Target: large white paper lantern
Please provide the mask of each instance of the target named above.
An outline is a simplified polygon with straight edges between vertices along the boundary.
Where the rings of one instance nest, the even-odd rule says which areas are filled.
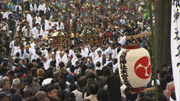
[[[146,87],[149,82],[151,78],[151,65],[150,56],[147,50],[143,48],[137,48],[135,49],[125,49],[120,52],[118,56],[118,67],[121,80],[126,86],[130,87],[132,91],[139,92],[137,91],[141,90]]]

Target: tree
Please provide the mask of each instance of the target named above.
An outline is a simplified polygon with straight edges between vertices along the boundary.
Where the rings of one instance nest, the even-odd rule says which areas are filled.
[[[155,4],[156,8],[155,13],[155,28],[154,26],[155,32],[155,50],[156,54],[155,52],[156,64],[156,68],[158,68],[164,64],[171,65],[171,61],[170,48],[170,33],[171,17],[171,0],[156,0]]]

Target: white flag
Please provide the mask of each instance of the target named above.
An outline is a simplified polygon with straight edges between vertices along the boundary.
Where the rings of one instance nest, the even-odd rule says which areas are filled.
[[[171,18],[171,57],[173,72],[174,83],[176,96],[176,101],[180,101],[180,1],[178,0],[172,0]]]

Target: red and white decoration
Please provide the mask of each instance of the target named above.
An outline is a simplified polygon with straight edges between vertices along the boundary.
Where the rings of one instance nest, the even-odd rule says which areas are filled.
[[[143,48],[137,48],[135,49],[125,49],[120,52],[118,56],[118,64],[119,72],[121,80],[127,86],[131,88],[142,88],[146,87],[149,82],[151,78],[151,65],[150,56],[147,50]]]

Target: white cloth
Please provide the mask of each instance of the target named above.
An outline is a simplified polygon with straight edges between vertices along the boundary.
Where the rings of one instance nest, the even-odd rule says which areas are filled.
[[[138,26],[139,27],[143,28],[143,22],[138,22],[140,21],[137,22]]]
[[[56,53],[56,68],[60,62],[64,62],[64,63],[66,67],[67,61],[68,63],[68,58],[66,53],[64,53],[64,54],[61,58],[60,56],[60,52],[58,50]]]
[[[118,48],[117,48],[113,50],[112,51],[112,59],[116,59],[119,53],[117,52]],[[123,49],[121,48],[119,52]]]
[[[16,50],[15,54],[17,54],[19,52],[20,55],[19,56],[20,59],[24,59],[23,55],[24,57],[24,52],[22,55],[22,51],[23,51],[25,50],[21,50],[20,48]],[[15,56],[15,55],[14,54],[14,56]]]
[[[111,47],[109,47],[103,52],[105,53],[107,58],[109,59],[109,55],[111,54]]]
[[[32,4],[31,2],[30,7],[31,12],[36,12],[38,9],[36,4],[34,4],[34,7]]]
[[[96,65],[95,70],[102,70],[102,66],[98,67]]]
[[[99,50],[100,51],[102,52],[102,50],[99,46],[95,51],[97,54]]]
[[[120,88],[122,96],[122,97],[126,98],[125,90],[127,87],[124,83]]]
[[[117,49],[118,48],[112,50],[112,59],[118,58],[117,57]]]
[[[69,51],[69,55],[74,57],[75,53],[74,54],[74,50],[70,49]]]
[[[32,33],[34,36],[37,31],[37,27],[33,27],[32,29]]]
[[[31,27],[32,29],[33,24],[32,26],[32,16],[29,14],[27,14],[27,22],[29,22],[30,29]]]
[[[38,11],[44,11],[45,14],[46,10],[45,4],[40,4],[38,8]]]
[[[71,62],[73,63],[71,64],[75,66],[76,61],[78,61],[78,58],[74,55]]]
[[[10,42],[9,47],[10,48],[12,49],[14,46],[15,40],[14,40]]]
[[[43,79],[42,86],[44,86],[50,84],[53,79],[52,78],[48,78],[44,80]]]
[[[45,49],[40,51],[42,52],[42,55],[46,56],[47,53],[48,55],[48,51]]]
[[[93,62],[97,56],[97,53],[95,52],[91,52],[89,55],[89,57],[92,57]]]
[[[49,53],[45,54],[45,56],[46,60],[47,58],[47,62],[51,57],[49,55]],[[50,54],[52,54],[51,52]]]
[[[57,24],[57,29],[65,30],[64,29],[64,23],[62,22],[61,21],[59,25],[59,22],[55,23]]]
[[[121,46],[125,45],[126,41],[126,36],[121,37],[123,38],[118,39],[118,43],[122,44],[121,45]]]
[[[26,28],[26,26],[22,27],[22,32],[24,32]]]
[[[19,20],[17,20],[15,26],[17,26],[16,29],[17,33],[20,29],[20,24]]]
[[[83,49],[81,49],[81,53],[83,53],[87,55],[89,55],[89,49],[87,47]]]
[[[39,16],[37,16],[35,17],[36,21],[35,23],[41,24],[41,17]]]
[[[11,56],[16,56],[16,53],[20,51],[20,46],[16,47],[18,46],[16,46],[12,48]]]
[[[34,42],[30,42],[30,49],[34,52],[35,52],[35,48],[36,44]]]
[[[40,35],[44,38],[45,34],[43,30],[42,31],[42,27],[40,30],[40,34],[39,31],[37,29],[33,37],[34,38],[36,39],[39,38]]]
[[[47,62],[47,63],[44,67],[45,70],[48,70],[50,66],[50,61],[51,63],[52,59],[49,59]]]
[[[94,65],[96,65],[97,62],[100,62],[102,67],[102,55],[101,57],[97,56],[94,61]]]
[[[115,72],[118,67],[118,63],[117,62],[114,66],[113,64],[113,73],[115,73]]]
[[[10,12],[5,12],[3,15],[3,19],[9,19],[9,15],[12,14],[13,14],[13,13],[9,11]]]
[[[87,57],[88,55],[86,52],[86,50],[81,49],[81,54],[79,54],[83,57]]]
[[[22,7],[20,5],[16,5],[15,8],[15,12],[17,12],[17,8],[19,7],[19,11],[22,12]]]
[[[160,82],[157,78],[156,83],[157,81],[157,85],[160,85]],[[152,80],[151,85],[154,86],[154,80]]]
[[[81,92],[77,89],[73,91],[74,94],[76,98],[76,101],[82,101],[83,100],[82,95],[84,93]],[[86,97],[86,93],[85,92],[84,97]]]
[[[31,50],[32,49],[29,49],[29,53],[28,54],[25,48],[23,57],[29,59],[31,62],[31,57],[33,54]]]
[[[45,33],[48,33],[49,31],[50,28],[51,30],[51,26],[49,26],[49,21],[47,20],[45,20]]]
[[[33,53],[32,57],[31,55],[31,62],[33,59],[37,59],[40,58],[41,59],[36,53]]]

